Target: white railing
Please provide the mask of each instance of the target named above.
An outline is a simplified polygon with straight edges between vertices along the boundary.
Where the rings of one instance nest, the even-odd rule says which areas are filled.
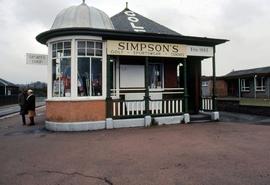
[[[127,101],[117,100],[118,101],[113,101],[112,107],[113,111],[113,117],[131,116],[137,116],[144,115],[145,107],[145,101],[143,100],[131,100]]]
[[[169,99],[167,100],[151,100],[149,103],[149,107],[151,115],[152,114],[175,114],[182,113],[183,111],[183,106],[182,99]]]
[[[202,98],[202,110],[209,110],[207,111],[213,110],[213,102],[212,98]]]
[[[145,115],[145,100],[113,100],[112,105],[112,111],[113,117],[122,117],[131,116],[129,117],[136,116],[141,116]],[[183,103],[182,99],[170,99],[166,100],[150,100],[149,103],[149,110],[151,115],[162,115],[179,114],[183,113]]]

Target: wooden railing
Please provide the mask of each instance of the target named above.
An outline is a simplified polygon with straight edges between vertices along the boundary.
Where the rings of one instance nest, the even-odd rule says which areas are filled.
[[[183,93],[184,88],[173,88],[153,89],[149,89],[149,97],[146,97],[145,94],[146,89],[142,88],[123,88],[119,89],[111,89],[112,102],[110,106],[112,111],[111,114],[113,118],[139,117],[142,117],[146,115],[146,112],[154,116],[165,115],[171,115],[182,114],[183,110],[183,101],[181,97]],[[149,107],[145,109],[146,103]]]
[[[183,103],[182,99],[165,99],[161,100],[150,100],[149,105],[150,113],[153,115],[168,115],[179,114],[183,113]]]
[[[144,115],[145,113],[145,101],[143,100],[113,100],[112,105],[112,114],[114,118],[125,117],[140,117]]]
[[[137,117],[141,117],[145,116],[146,111],[145,110],[145,100],[114,100],[116,99],[112,100],[112,114],[113,118]],[[182,114],[183,112],[183,103],[182,99],[163,99],[159,100],[150,100],[149,103],[149,110],[151,115],[156,116],[161,115],[159,116],[166,115],[173,115]]]
[[[201,110],[206,111],[212,111],[213,109],[213,101],[211,97],[202,97]]]

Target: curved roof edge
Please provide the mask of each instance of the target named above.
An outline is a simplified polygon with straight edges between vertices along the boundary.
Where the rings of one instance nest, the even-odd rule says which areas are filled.
[[[129,32],[125,31],[107,30],[103,29],[81,28],[63,28],[59,29],[51,30],[43,32],[36,36],[36,40],[42,44],[46,44],[49,39],[57,37],[66,36],[79,35],[100,36],[107,40],[111,39],[112,40],[119,40],[123,39],[125,40],[144,41],[163,42],[168,43],[172,42],[177,43],[193,45],[212,46],[213,46],[227,42],[228,41],[230,40],[225,39],[221,39],[202,37],[187,36],[179,35],[173,35],[161,34],[151,33]]]

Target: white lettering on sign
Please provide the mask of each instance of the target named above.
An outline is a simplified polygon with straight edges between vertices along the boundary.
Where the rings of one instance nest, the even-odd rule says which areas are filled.
[[[201,56],[212,57],[213,55],[213,47],[199,46],[195,46],[189,45],[187,48],[187,55],[190,56]]]
[[[107,43],[107,54],[110,55],[116,55],[137,56],[145,56],[166,57],[186,58],[186,51],[187,47],[186,45],[169,43],[165,43],[145,42],[125,41],[122,41],[108,40]]]
[[[138,23],[139,23],[139,19],[137,18],[135,13],[132,11],[128,10],[124,12],[128,17],[128,19],[132,27],[135,32],[146,32],[145,28],[143,26],[139,26]]]
[[[48,55],[39,54],[27,53],[26,56],[26,64],[30,64],[41,65],[47,65],[48,63]]]

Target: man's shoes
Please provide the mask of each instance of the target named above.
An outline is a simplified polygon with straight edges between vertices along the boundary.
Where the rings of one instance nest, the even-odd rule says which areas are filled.
[[[36,123],[32,123],[28,124],[28,126],[34,126],[35,124]]]

